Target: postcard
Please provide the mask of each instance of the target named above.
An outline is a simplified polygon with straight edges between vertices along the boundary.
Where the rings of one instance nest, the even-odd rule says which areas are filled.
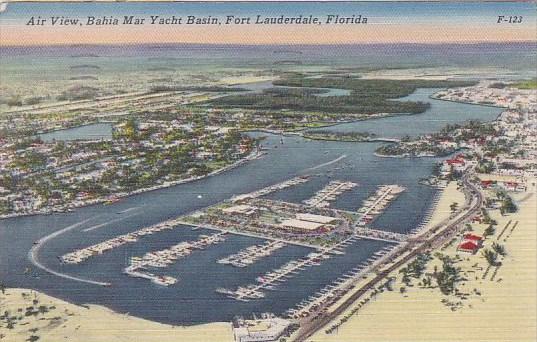
[[[537,340],[537,193],[537,6],[535,2],[264,2],[21,2],[0,4],[0,342],[178,342],[433,342],[476,341],[533,342]]]

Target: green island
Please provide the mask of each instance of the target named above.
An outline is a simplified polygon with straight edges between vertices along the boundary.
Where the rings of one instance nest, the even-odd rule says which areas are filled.
[[[394,114],[399,113],[408,113],[415,114],[424,112],[431,105],[422,102],[402,101],[392,100],[410,95],[418,88],[448,88],[475,85],[473,81],[401,80],[372,80],[349,76],[343,77],[325,76],[318,78],[308,78],[304,74],[296,73],[283,74],[280,80],[273,81],[274,85],[282,88],[267,89],[260,93],[252,93],[222,97],[208,101],[211,105],[227,108],[290,110],[306,112],[311,111],[325,113],[333,113],[352,114],[356,115],[386,113]],[[326,88],[350,90],[350,95],[326,96],[319,96],[326,92]]]
[[[368,132],[337,132],[326,130],[308,130],[303,133],[303,137],[310,139],[317,140],[337,141],[348,142],[365,142],[374,140],[377,136],[376,134]]]

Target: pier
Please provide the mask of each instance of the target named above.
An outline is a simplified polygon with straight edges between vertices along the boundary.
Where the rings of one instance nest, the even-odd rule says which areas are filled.
[[[262,258],[271,255],[275,251],[284,247],[286,245],[282,242],[276,241],[270,241],[263,244],[256,245],[248,247],[242,250],[237,253],[224,258],[218,260],[217,263],[222,264],[231,265],[235,267],[246,267],[253,264],[258,260]]]
[[[59,258],[62,262],[70,264],[78,264],[94,256],[102,254],[113,249],[129,243],[133,243],[138,241],[142,237],[166,230],[172,229],[179,224],[180,221],[176,219],[172,219],[129,233],[121,235],[111,239],[83,248],[74,251],[63,255]]]
[[[299,177],[292,178],[288,180],[281,182],[277,184],[271,185],[259,190],[253,192],[235,196],[232,199],[233,202],[237,202],[242,200],[249,199],[257,198],[271,193],[277,191],[308,182],[310,180],[310,176],[297,176]]]
[[[407,241],[410,235],[393,232],[387,231],[368,228],[362,227],[358,227],[353,235],[355,235],[361,238],[380,241],[398,243]]]
[[[398,185],[382,185],[375,193],[363,202],[363,206],[357,211],[361,216],[357,223],[357,226],[362,226],[362,227],[371,222],[387,208],[396,197],[406,189]]]
[[[154,283],[159,285],[168,286],[177,282],[176,278],[168,276],[161,276],[145,271],[147,267],[164,268],[174,263],[179,259],[188,256],[195,250],[201,250],[208,246],[217,244],[225,240],[224,233],[218,233],[211,235],[201,235],[197,241],[182,242],[163,250],[148,252],[142,257],[132,257],[130,260],[130,265],[124,269],[124,273],[130,276],[148,279]]]
[[[278,284],[283,282],[307,267],[310,267],[316,265],[320,265],[320,261],[324,258],[329,258],[329,254],[322,252],[319,253],[316,252],[308,254],[305,258],[290,261],[279,268],[256,278],[257,284],[253,284],[242,287],[238,287],[235,291],[223,289],[218,289],[217,292],[225,294],[229,297],[242,301],[248,301],[252,299],[259,299],[264,297],[263,290],[272,289]]]
[[[338,198],[336,197],[342,194],[342,193],[351,189],[359,185],[352,182],[335,180],[328,183],[324,188],[319,191],[311,198],[303,201],[303,203],[314,207],[321,208],[325,208],[329,207],[330,203]]]

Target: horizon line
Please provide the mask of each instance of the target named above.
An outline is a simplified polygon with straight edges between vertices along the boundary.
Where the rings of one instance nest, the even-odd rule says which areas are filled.
[[[39,44],[2,44],[0,41],[0,48],[16,48],[39,47],[77,47],[110,46],[160,46],[169,45],[212,46],[249,47],[272,46],[301,46],[306,47],[310,46],[314,47],[319,46],[346,46],[369,45],[458,45],[508,44],[537,44],[537,39],[533,40],[516,40],[504,41],[500,40],[494,41],[485,40],[475,41],[461,41],[439,42],[352,42],[330,43],[276,43],[272,44],[258,43],[227,43],[223,42],[217,43],[174,42],[130,42],[120,43],[114,42],[84,43],[61,43]]]

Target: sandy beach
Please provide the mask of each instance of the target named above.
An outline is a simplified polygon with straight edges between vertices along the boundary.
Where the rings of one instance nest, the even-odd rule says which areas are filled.
[[[39,342],[56,342],[60,341],[81,342],[175,342],[179,341],[198,342],[233,342],[233,337],[230,323],[213,323],[188,327],[172,326],[116,313],[104,307],[95,305],[79,306],[28,289],[7,289],[5,294],[0,293],[1,316],[8,310],[9,316],[13,318],[14,326],[10,329],[5,318],[0,319],[0,341],[19,342],[28,341],[29,336],[39,336]],[[27,311],[36,313],[27,315]],[[30,306],[34,308],[29,311]]]
[[[456,251],[458,240],[443,247],[440,252],[457,260],[455,266],[461,268],[461,275],[466,279],[458,283],[457,288],[465,296],[443,295],[433,282],[433,287],[422,287],[420,279],[413,279],[412,286],[405,286],[401,280],[402,276],[397,272],[391,274],[396,278],[392,291],[386,290],[376,296],[331,334],[326,334],[323,329],[307,341],[311,342],[398,341],[416,342],[421,341],[490,341],[533,341],[537,340],[536,325],[536,260],[537,254],[535,248],[537,218],[535,186],[524,193],[518,193],[513,195],[519,207],[519,212],[502,217],[498,210],[490,211],[491,217],[497,221],[496,232],[485,240],[483,248],[490,248],[493,242],[502,244],[507,249],[507,255],[499,260],[503,263],[500,267],[491,267],[487,273],[488,264],[480,251],[474,255]],[[449,206],[454,202],[462,203],[462,196],[451,183],[443,194],[439,202],[429,225],[440,222],[450,214]],[[440,261],[436,258],[429,262],[426,273],[432,272],[435,266],[440,268]],[[472,224],[474,234],[482,235],[486,225],[482,224]],[[510,220],[511,224],[502,236],[501,232]],[[400,287],[405,287],[404,293],[400,292]],[[515,222],[519,223],[510,231]]]

